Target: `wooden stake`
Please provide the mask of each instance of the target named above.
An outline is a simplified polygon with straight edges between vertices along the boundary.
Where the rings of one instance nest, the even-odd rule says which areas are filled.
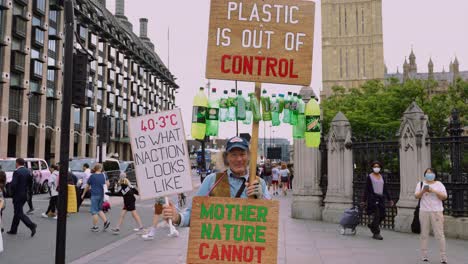
[[[252,126],[252,132],[250,146],[250,160],[249,179],[249,183],[252,184],[256,179],[257,174],[256,176],[257,171],[256,169],[257,161],[258,145],[259,123],[260,122],[253,121]],[[255,85],[255,95],[260,104],[261,87],[261,83],[256,82]],[[256,198],[255,196],[249,196],[249,198],[253,199],[257,199]]]

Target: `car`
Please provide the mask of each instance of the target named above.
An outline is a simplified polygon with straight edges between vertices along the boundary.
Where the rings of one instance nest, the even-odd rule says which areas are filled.
[[[112,158],[107,158],[103,163],[103,170],[104,172],[107,176],[110,184],[108,189],[111,194],[114,194],[119,191],[119,186],[118,182],[120,177],[121,170],[120,168],[120,164],[119,160]]]
[[[36,158],[25,158],[25,167],[32,171],[34,181],[33,184],[34,184],[33,189],[34,193],[45,193],[49,192],[49,188],[48,183],[51,175],[48,164],[45,160]],[[7,198],[12,195],[10,184],[12,180],[13,173],[16,169],[16,158],[6,158],[4,159],[0,159],[0,166],[3,171],[5,171],[7,178],[7,183],[5,189]]]
[[[133,161],[120,161],[120,170],[121,172],[126,174],[127,179],[129,180],[132,185],[136,186],[137,182],[136,179],[135,166]]]

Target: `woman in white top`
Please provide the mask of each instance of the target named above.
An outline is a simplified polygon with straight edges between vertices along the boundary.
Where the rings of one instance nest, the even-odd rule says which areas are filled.
[[[446,249],[446,245],[444,233],[444,228],[443,201],[447,199],[447,194],[445,186],[439,181],[435,181],[436,174],[433,168],[427,168],[424,173],[424,181],[417,184],[415,191],[415,195],[416,199],[420,199],[420,206],[419,217],[421,229],[420,240],[421,253],[422,260],[426,262],[428,261],[428,243],[430,228],[432,226],[433,233],[439,243],[441,263],[447,263]]]
[[[279,172],[279,176],[280,174],[281,181],[283,188],[283,193],[286,197],[287,193],[287,191],[289,182],[290,172],[288,169],[286,164],[282,162],[281,169]]]
[[[58,200],[58,193],[57,188],[58,184],[57,183],[59,175],[59,169],[57,165],[51,165],[50,167],[51,175],[48,182],[49,188],[49,192],[50,196],[49,205],[46,212],[42,213],[42,217],[47,218],[52,218],[56,220],[57,218],[56,212]]]

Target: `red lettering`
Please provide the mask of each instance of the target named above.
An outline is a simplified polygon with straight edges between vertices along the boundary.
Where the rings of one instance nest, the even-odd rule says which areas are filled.
[[[223,55],[221,59],[221,71],[224,73],[230,73],[230,70],[225,68],[225,64],[227,59],[231,59],[231,56],[229,55]]]
[[[256,75],[261,76],[262,74],[262,63],[265,59],[265,57],[255,56],[255,58],[258,62],[258,74]]]
[[[278,76],[277,75],[275,71],[275,67],[277,66],[277,62],[278,63],[276,58],[268,57],[267,59],[266,76],[270,76],[270,69],[274,77]]]
[[[232,70],[234,74],[239,74],[241,73],[242,65],[242,57],[240,56],[234,56],[232,66]]]
[[[262,247],[256,246],[255,249],[257,252],[257,263],[262,263],[262,251],[265,250],[265,247]]]
[[[245,248],[244,246],[243,257],[243,261],[246,262],[251,262],[253,259],[253,250],[251,246],[246,246]]]
[[[208,255],[204,255],[203,252],[203,248],[209,248],[209,245],[206,243],[202,243],[201,245],[200,243],[199,251],[199,255],[200,259],[207,259],[208,257]]]
[[[243,73],[244,75],[248,73],[251,75],[252,75],[253,69],[253,58],[252,56],[246,57],[248,56],[245,56],[243,62]]]
[[[286,77],[288,74],[288,67],[289,69],[288,61],[285,59],[280,59],[279,64],[279,73],[280,77]]]
[[[226,246],[227,245],[222,245],[221,258],[221,260],[226,260],[231,261],[231,255],[232,245]]]
[[[291,64],[290,71],[290,76],[288,77],[293,78],[298,78],[298,75],[294,74],[294,61],[295,60],[291,59],[289,61],[290,66]]]
[[[242,261],[242,246],[236,247],[235,245],[233,248],[232,257],[232,261],[236,261],[236,257],[237,259],[237,261],[240,262]]]
[[[210,260],[216,259],[214,260],[219,260],[219,256],[218,247],[216,244],[213,244],[213,247],[212,252],[210,258]]]

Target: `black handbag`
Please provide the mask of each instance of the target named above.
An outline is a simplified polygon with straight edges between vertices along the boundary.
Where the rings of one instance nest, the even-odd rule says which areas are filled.
[[[421,233],[421,228],[419,218],[420,205],[421,199],[419,199],[417,207],[415,208],[413,220],[411,224],[411,229],[412,233],[419,234]],[[422,189],[423,183],[422,181],[420,184],[420,189]]]

